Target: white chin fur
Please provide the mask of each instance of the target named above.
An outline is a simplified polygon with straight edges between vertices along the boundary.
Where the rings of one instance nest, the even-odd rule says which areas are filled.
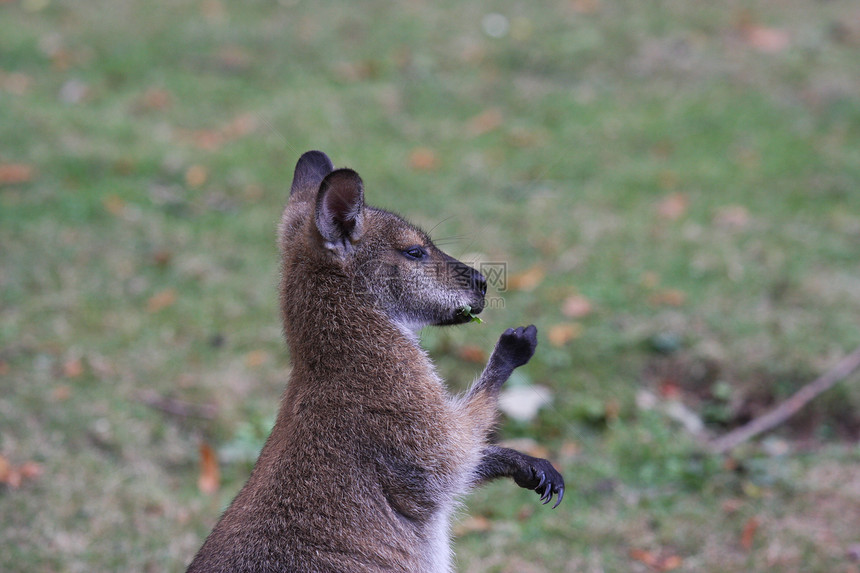
[[[402,319],[398,319],[393,321],[396,327],[410,340],[414,342],[418,342],[420,331],[427,325],[420,323]]]

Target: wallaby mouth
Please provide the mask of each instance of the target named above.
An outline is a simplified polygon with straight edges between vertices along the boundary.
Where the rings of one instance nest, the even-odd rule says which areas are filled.
[[[487,291],[487,282],[484,276],[476,270],[461,263],[457,263],[463,270],[463,274],[467,274],[469,281],[470,303],[465,304],[455,309],[453,319],[447,324],[462,324],[472,322],[483,322],[477,315],[481,313],[485,305],[484,297]]]

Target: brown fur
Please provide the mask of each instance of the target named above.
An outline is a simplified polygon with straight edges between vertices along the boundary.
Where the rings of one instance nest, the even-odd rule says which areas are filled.
[[[506,331],[484,372],[466,397],[451,397],[412,331],[430,324],[455,324],[467,320],[459,310],[466,305],[480,313],[485,287],[482,276],[437,249],[425,234],[395,214],[363,205],[363,183],[353,171],[335,170],[321,152],[309,152],[300,159],[279,231],[282,260],[281,304],[285,335],[291,351],[292,370],[274,428],[246,485],[226,510],[187,571],[378,572],[450,572],[449,518],[458,497],[480,481],[503,476],[513,477],[521,486],[537,490],[545,501],[563,494],[563,481],[548,462],[493,446],[488,441],[495,420],[497,391],[513,369],[528,360],[535,348],[535,327]],[[419,246],[426,256],[417,261],[404,252]]]

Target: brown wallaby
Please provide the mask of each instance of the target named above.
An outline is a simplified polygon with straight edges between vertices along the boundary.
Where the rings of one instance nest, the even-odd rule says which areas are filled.
[[[214,528],[189,567],[188,572],[289,572],[300,573],[369,572],[444,573],[451,571],[449,523],[458,498],[480,482],[509,476],[521,487],[537,491],[545,504],[557,495],[556,507],[564,494],[564,480],[548,461],[491,444],[499,389],[515,368],[526,363],[535,352],[537,331],[533,325],[503,332],[482,374],[463,396],[451,397],[418,341],[417,330],[430,325],[451,325],[467,322],[483,309],[487,282],[478,272],[437,249],[425,233],[393,213],[365,205],[361,178],[352,169],[335,169],[327,155],[312,150],[299,159],[279,231],[282,277],[280,298],[286,338],[291,351],[292,369],[276,422],[249,479]]]

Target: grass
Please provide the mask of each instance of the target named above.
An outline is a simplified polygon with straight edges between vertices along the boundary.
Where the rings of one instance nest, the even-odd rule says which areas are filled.
[[[481,367],[461,351],[469,344],[488,351],[505,326],[532,322],[540,326],[540,347],[523,378],[552,389],[555,401],[531,422],[504,421],[502,438],[534,438],[563,469],[570,488],[562,505],[552,513],[509,483],[495,483],[469,496],[468,515],[457,528],[458,571],[854,571],[848,555],[860,526],[857,437],[860,396],[856,381],[834,389],[778,435],[790,453],[750,444],[728,461],[709,457],[660,408],[644,412],[635,403],[640,390],[679,397],[718,432],[786,396],[860,344],[860,119],[857,8],[847,0],[808,4],[579,1],[537,7],[514,3],[365,3],[361,9],[331,2],[68,2],[45,0],[0,3],[0,165],[28,165],[29,176],[0,185],[0,454],[14,466],[35,460],[43,473],[14,488],[0,485],[0,569],[7,571],[181,571],[245,477],[249,461],[276,408],[289,362],[277,322],[275,229],[297,156],[315,147],[363,174],[369,202],[398,211],[424,225],[453,256],[507,263],[510,289],[491,292],[504,306],[481,315],[486,324],[424,333],[425,344],[456,391],[465,387]],[[197,488],[201,442],[221,452],[222,487],[211,496]],[[168,415],[144,403],[152,394],[216,407],[214,419]],[[585,296],[594,310],[582,318],[563,317],[562,305],[572,295]],[[572,324],[570,340],[550,339],[553,326]],[[508,28],[494,29],[491,13],[503,14]]]

